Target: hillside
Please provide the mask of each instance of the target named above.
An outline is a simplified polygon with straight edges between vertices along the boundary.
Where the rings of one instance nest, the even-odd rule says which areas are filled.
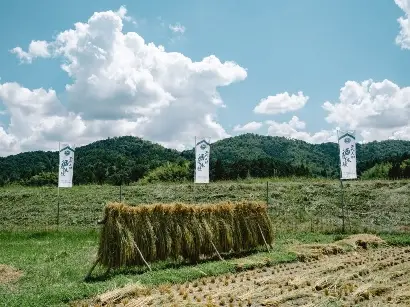
[[[312,144],[299,140],[294,140],[281,137],[264,136],[255,134],[244,134],[239,136],[225,139],[212,144],[211,151],[211,157],[212,161],[221,160],[225,163],[232,163],[240,160],[244,161],[271,158],[286,164],[299,165],[307,166],[312,174],[326,176],[336,178],[339,173],[339,160],[338,143],[332,143]],[[410,153],[410,141],[390,140],[378,142],[372,142],[365,144],[357,144],[357,166],[359,174],[377,163]],[[188,159],[194,159],[194,151],[190,150],[182,153],[183,156]]]
[[[245,134],[215,142],[211,146],[211,180],[244,178],[248,176],[257,177],[284,176],[319,176],[337,178],[339,170],[338,145],[335,143],[311,144],[298,140],[252,134]],[[186,164],[185,161],[194,162],[194,149],[181,152],[165,148],[160,145],[131,136],[124,136],[98,141],[76,149],[76,157],[74,177],[74,184],[103,183],[115,184],[135,182],[159,166],[169,162],[184,167],[188,165],[189,171],[185,172],[188,180],[192,180],[193,168],[193,163]],[[36,185],[55,184],[57,180],[58,158],[57,152],[33,151],[0,158],[0,184],[17,182],[29,185]],[[373,142],[362,145],[357,143],[358,170],[359,174],[379,163],[389,160],[399,159],[410,153],[410,141],[403,141],[390,140],[379,142]]]
[[[277,137],[265,136],[254,134],[244,134],[239,136],[222,140],[212,144],[211,160],[221,160],[225,163],[231,163],[242,160],[243,161],[265,159],[274,159],[286,164],[307,166],[313,173],[319,174],[323,170],[327,171],[327,175],[332,176],[337,176],[338,158],[338,148],[336,143],[328,143],[317,145],[312,144],[299,140],[293,140],[282,137]],[[193,150],[182,153],[184,157],[193,159]],[[409,152],[410,150],[410,142],[409,144]]]
[[[85,146],[79,147],[76,150],[74,170],[74,184],[99,183],[107,183],[118,184],[120,180],[126,182],[136,181],[149,171],[167,162],[177,162],[183,159],[178,151],[165,148],[160,145],[134,137],[128,136],[124,136],[98,141]],[[33,151],[10,156],[4,158],[0,158],[0,183],[30,181],[30,178],[34,186],[39,181],[46,183],[52,183],[57,181],[58,167],[58,152],[53,152]],[[41,178],[35,178],[35,176],[42,173]]]

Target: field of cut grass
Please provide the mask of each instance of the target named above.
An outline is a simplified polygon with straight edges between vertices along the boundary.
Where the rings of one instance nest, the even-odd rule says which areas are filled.
[[[21,276],[15,280],[5,283],[0,282],[0,306],[63,306],[69,302],[86,298],[120,287],[133,282],[138,282],[145,285],[157,285],[167,283],[181,283],[205,276],[218,275],[234,271],[237,264],[245,262],[249,266],[256,265],[262,260],[268,259],[273,263],[296,261],[296,254],[289,251],[286,246],[297,241],[308,243],[319,242],[332,242],[337,237],[333,235],[307,234],[301,234],[293,236],[278,236],[275,241],[275,248],[269,253],[263,250],[259,253],[235,259],[226,259],[226,261],[213,260],[193,265],[185,265],[181,263],[170,263],[164,262],[152,264],[151,273],[144,267],[138,267],[113,271],[108,276],[104,277],[105,269],[97,267],[93,274],[93,278],[88,283],[83,280],[96,256],[98,245],[98,233],[93,230],[72,230],[38,232],[26,231],[0,233],[0,263],[21,272]]]
[[[285,307],[306,306],[409,306],[410,302],[410,247],[390,247],[381,249],[360,250],[355,253],[348,253],[332,254],[327,257],[319,257],[308,262],[298,262],[272,266],[241,272],[230,273],[217,277],[203,277],[192,282],[149,288],[142,285],[132,285],[98,296],[93,302],[100,302],[107,306],[120,306],[124,307],[139,306],[251,306],[281,306]]]
[[[269,181],[268,190],[266,181],[254,180],[247,181],[211,183],[207,185],[179,184],[167,184],[135,185],[122,187],[122,200],[129,204],[143,204],[176,202],[191,203],[213,203],[222,201],[253,200],[269,201],[269,210],[276,231],[307,232],[334,232],[340,230],[342,213],[340,189],[340,182],[333,180],[283,180]],[[396,232],[410,228],[410,207],[408,203],[410,196],[410,181],[353,181],[345,183],[344,193],[346,230],[352,232],[366,232],[371,231]],[[16,187],[0,188],[0,230],[31,228],[39,230],[55,227],[57,212],[57,189],[48,187],[38,188]],[[109,202],[120,200],[120,187],[92,185],[88,186],[77,186],[70,189],[60,189],[60,227],[95,227],[97,222],[102,216],[104,206]]]
[[[146,286],[183,283],[200,278],[236,272],[238,265],[252,269],[256,266],[274,266],[278,263],[297,261],[297,254],[289,248],[298,243],[329,243],[344,237],[340,232],[341,221],[340,188],[339,182],[323,180],[282,180],[270,181],[268,191],[266,181],[249,180],[251,181],[212,183],[208,185],[178,184],[133,185],[122,188],[122,200],[130,204],[169,203],[173,202],[196,203],[213,203],[231,200],[268,200],[270,213],[275,233],[274,248],[269,254],[261,247],[259,252],[224,261],[212,260],[192,265],[172,262],[153,263],[151,272],[144,267],[136,267],[114,271],[104,277],[104,268],[97,267],[91,280],[86,283],[83,279],[95,259],[98,247],[99,226],[95,223],[103,217],[103,208],[108,202],[119,201],[119,187],[107,186],[82,186],[60,190],[60,227],[56,230],[57,188],[38,188],[8,187],[0,189],[0,306],[61,306],[80,301],[131,283],[139,283]],[[410,181],[357,181],[346,183],[344,193],[347,232],[371,232],[380,234],[390,244],[403,246],[410,245],[410,209],[408,205],[410,197]]]
[[[180,284],[200,278],[214,276],[267,266],[274,267],[278,264],[296,261],[298,257],[292,248],[296,244],[302,244],[331,243],[344,237],[340,235],[329,235],[314,233],[284,234],[277,234],[274,244],[274,249],[269,253],[262,249],[257,253],[231,259],[206,261],[195,265],[188,265],[181,263],[164,262],[152,264],[152,272],[144,267],[135,267],[111,271],[108,275],[104,277],[105,269],[97,267],[94,272],[90,281],[83,280],[95,258],[98,244],[98,233],[93,230],[71,229],[67,230],[38,232],[29,231],[9,232],[0,232],[0,264],[4,265],[18,273],[11,276],[0,270],[0,306],[66,306],[74,302],[78,302],[126,285],[135,283],[150,287],[167,284]],[[405,246],[410,244],[410,234],[381,235],[381,237],[394,246]]]

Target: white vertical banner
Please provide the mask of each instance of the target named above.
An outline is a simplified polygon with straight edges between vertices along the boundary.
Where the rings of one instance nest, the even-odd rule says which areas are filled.
[[[74,155],[75,151],[74,147],[67,143],[62,143],[59,147],[59,170],[58,187],[67,188],[72,187],[73,169],[74,163]]]
[[[356,166],[356,150],[355,131],[351,132],[345,131],[338,131],[338,139],[340,156],[341,174],[341,178],[339,178],[343,180],[348,179],[357,179]]]
[[[209,183],[209,171],[210,149],[210,138],[204,138],[200,139],[196,139],[195,150],[195,183]]]

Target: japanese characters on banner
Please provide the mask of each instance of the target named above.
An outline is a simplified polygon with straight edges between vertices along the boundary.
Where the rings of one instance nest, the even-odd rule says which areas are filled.
[[[74,162],[74,154],[75,150],[74,147],[69,144],[65,143],[64,143],[60,145],[59,156],[59,174],[58,187],[65,187],[67,188],[72,187],[73,170]]]
[[[208,139],[200,139],[197,143],[196,141],[195,150],[195,183],[209,183],[209,168],[210,146],[210,140]]]
[[[355,132],[348,132],[338,131],[338,140],[340,153],[341,171],[341,179],[357,179],[356,166],[356,151],[355,136]]]

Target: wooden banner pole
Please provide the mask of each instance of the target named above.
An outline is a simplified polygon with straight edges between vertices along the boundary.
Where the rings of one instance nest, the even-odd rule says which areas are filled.
[[[58,187],[57,204],[57,222],[56,220],[57,225],[57,229],[58,229],[59,223],[60,205],[60,188],[59,184],[60,184],[59,180],[60,174],[59,175],[60,169],[60,154],[61,146],[59,141],[58,161],[59,160],[58,177]]]
[[[343,177],[342,166],[342,162],[340,159],[340,178],[341,196],[341,201],[342,219],[342,233],[345,233],[345,218],[344,193]],[[339,149],[339,160],[340,158],[340,145],[339,134],[339,130],[337,130],[337,138]]]
[[[266,198],[267,206],[269,206],[269,181],[267,181],[266,184]]]
[[[344,192],[343,179],[340,179],[341,189],[341,200],[342,216],[342,233],[345,233],[345,214],[344,197]]]
[[[194,195],[193,194],[194,199],[194,203],[196,203],[196,198],[197,200],[196,193],[196,175],[197,169],[196,171],[197,166],[196,155],[196,146],[197,140],[195,135],[194,140],[194,181],[193,185]]]

